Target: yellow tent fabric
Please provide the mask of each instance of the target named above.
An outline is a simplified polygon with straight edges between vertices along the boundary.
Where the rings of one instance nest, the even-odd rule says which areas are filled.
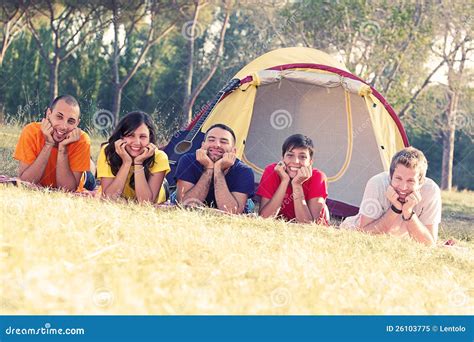
[[[404,148],[404,143],[399,130],[395,122],[380,101],[376,97],[371,94],[364,96],[370,116],[374,129],[374,133],[379,146],[383,146],[383,149],[379,149],[384,167],[385,171],[389,170],[391,158],[398,151]]]
[[[236,145],[238,158],[242,158],[245,146],[244,146],[252,116],[254,103],[259,83],[256,72],[280,65],[309,63],[326,65],[349,72],[344,65],[328,54],[315,49],[303,47],[292,47],[279,49],[269,52],[255,59],[239,71],[233,78],[243,79],[248,76],[253,76],[254,80],[242,86],[216,105],[209,117],[203,125],[201,131],[204,132],[215,123],[223,123],[230,126],[235,132],[237,139]],[[404,147],[403,139],[394,121],[385,108],[376,97],[370,94],[370,87],[360,94],[364,96],[373,126],[376,138],[380,146],[384,146],[384,150],[381,150],[381,156],[385,169],[388,170],[391,157],[397,151]],[[325,71],[307,68],[299,70],[316,73],[327,73]]]
[[[234,78],[242,79],[252,76],[252,81],[243,84],[216,105],[201,128],[203,133],[213,124],[222,123],[231,127],[236,135],[237,156],[253,168],[258,182],[265,166],[281,157],[281,144],[290,134],[299,133],[306,134],[312,138],[317,149],[315,165],[328,176],[331,200],[354,207],[359,206],[366,183],[374,174],[388,170],[392,156],[406,145],[395,120],[386,109],[379,98],[374,95],[370,86],[336,72],[305,67],[288,69],[274,72],[263,71],[280,65],[297,64],[318,64],[331,67],[350,73],[344,65],[326,53],[314,49],[298,47],[280,49],[264,54],[248,64],[237,73]],[[283,129],[271,126],[271,119],[275,113],[288,113],[290,125]]]

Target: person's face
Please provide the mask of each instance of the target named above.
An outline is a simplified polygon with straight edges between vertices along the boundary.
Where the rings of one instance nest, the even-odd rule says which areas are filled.
[[[224,153],[235,152],[234,142],[232,134],[228,131],[218,127],[215,127],[208,132],[204,142],[202,144],[202,148],[207,150],[207,154],[212,161],[215,162],[223,157]]]
[[[302,167],[307,167],[312,165],[312,159],[308,148],[300,147],[302,148],[294,148],[290,150],[285,152],[283,156],[283,161],[286,167],[286,171],[292,180],[297,174],[298,170]]]
[[[128,135],[121,138],[126,142],[125,148],[129,155],[134,158],[141,154],[146,146],[150,143],[150,132],[148,127],[143,123],[132,132]]]
[[[421,186],[419,179],[419,175],[417,170],[415,169],[408,168],[401,164],[398,164],[395,168],[392,176],[391,183],[392,186],[399,196],[398,200],[402,203],[406,203],[405,202],[406,197],[410,195],[414,191],[419,190]]]
[[[59,143],[63,141],[67,136],[70,132],[78,126],[80,121],[79,118],[80,113],[78,107],[70,105],[63,100],[59,100],[55,105],[53,109],[48,108],[46,113],[46,117],[50,122],[53,128],[52,136],[55,142]]]

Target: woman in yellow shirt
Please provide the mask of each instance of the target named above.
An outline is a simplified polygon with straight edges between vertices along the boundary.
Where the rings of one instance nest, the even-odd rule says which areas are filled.
[[[97,164],[97,175],[101,182],[100,191],[103,197],[114,199],[121,197],[136,200],[140,202],[153,202],[162,203],[167,199],[163,185],[164,177],[170,170],[167,154],[155,147],[156,135],[154,126],[148,114],[136,111],[129,113],[121,119],[108,141],[101,149]]]

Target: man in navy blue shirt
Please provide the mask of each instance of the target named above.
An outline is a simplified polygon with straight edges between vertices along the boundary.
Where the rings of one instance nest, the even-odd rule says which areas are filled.
[[[235,135],[231,128],[223,124],[216,124],[207,129],[201,148],[194,153],[188,153],[180,158],[176,172],[177,186],[177,201],[186,205],[195,205],[204,204],[231,213],[243,213],[246,205],[247,199],[253,196],[254,190],[254,175],[252,169],[236,158]]]

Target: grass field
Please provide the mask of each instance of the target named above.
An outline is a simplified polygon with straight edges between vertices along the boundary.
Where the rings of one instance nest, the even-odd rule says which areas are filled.
[[[474,314],[474,243],[473,238],[474,192],[443,193],[443,219],[439,240],[456,239],[455,246],[429,248],[415,242],[386,236],[376,236],[313,225],[300,225],[252,217],[224,215],[212,210],[187,210],[111,202],[48,191],[37,191],[9,186],[0,186],[0,237],[0,314]],[[17,163],[10,159],[19,129],[0,127],[1,174],[15,175]],[[93,151],[98,151],[99,139],[93,139]]]

